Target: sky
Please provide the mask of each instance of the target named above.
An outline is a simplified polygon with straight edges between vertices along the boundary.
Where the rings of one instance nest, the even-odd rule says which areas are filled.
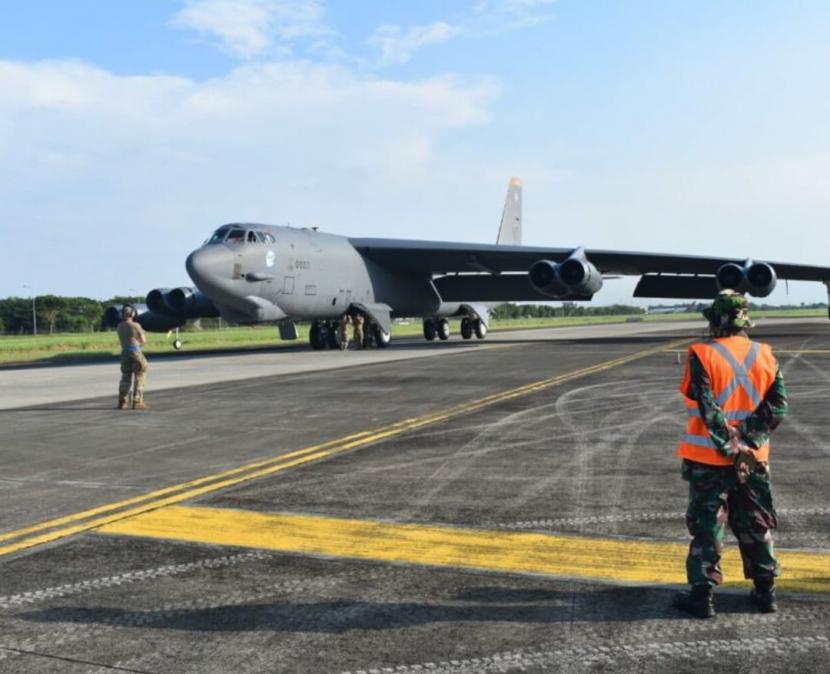
[[[119,2],[100,0],[3,0],[0,27],[0,297],[55,293],[103,298],[189,284],[183,259],[220,225],[233,220],[316,227],[337,234],[493,243],[509,178],[518,175],[524,182],[524,242],[529,245],[697,254],[830,266],[830,4],[824,0],[701,2],[634,0],[202,0]],[[780,283],[767,303],[827,301],[822,284]],[[633,279],[608,280],[594,304],[632,303]]]

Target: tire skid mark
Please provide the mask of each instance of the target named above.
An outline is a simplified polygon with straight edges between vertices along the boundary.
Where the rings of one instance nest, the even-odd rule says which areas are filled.
[[[164,577],[169,577],[195,570],[223,568],[241,563],[274,557],[273,553],[257,551],[207,559],[181,564],[161,566],[66,584],[0,597],[0,609],[8,609],[52,599],[81,594],[86,592],[148,580],[153,580]]]
[[[326,624],[333,627],[339,625],[346,626],[353,623],[363,614],[369,611],[372,600],[381,601],[385,595],[381,581],[398,578],[399,570],[389,569],[358,569],[340,573],[329,577],[329,582],[320,586],[323,590],[333,586],[344,580],[360,579],[368,581],[376,581],[371,586],[371,590],[364,593],[361,598],[361,602],[353,604],[348,604],[337,610],[335,615],[326,619]],[[301,607],[296,608],[293,618],[299,624],[313,624],[319,617],[315,608],[311,606]],[[116,666],[128,668],[140,667],[153,655],[144,654],[131,658],[116,662]],[[240,663],[235,663],[234,667],[235,671],[262,671],[264,664],[260,662],[249,668],[242,667]],[[284,634],[281,644],[281,650],[291,651],[290,634]],[[270,662],[269,668],[276,667],[275,663]],[[299,581],[311,584],[315,581]],[[297,589],[309,589],[305,587]]]
[[[97,611],[80,608],[68,610],[63,614],[59,625],[35,637],[20,639],[0,637],[0,648],[14,656],[16,651],[39,651],[105,635],[128,628],[152,627],[196,610],[208,610],[244,604],[300,591],[326,590],[335,587],[342,582],[357,579],[372,581],[396,574],[398,570],[374,569],[357,569],[314,579],[296,579],[229,593],[179,602],[166,603],[156,610],[126,611],[115,614],[111,611]],[[97,619],[98,623],[90,622]]]
[[[566,665],[579,665],[585,667],[596,667],[616,665],[621,663],[642,665],[645,658],[651,665],[655,661],[668,665],[666,661],[680,659],[691,661],[714,658],[724,655],[757,655],[773,651],[778,652],[782,650],[806,654],[817,650],[830,651],[830,639],[824,635],[807,636],[725,639],[715,639],[703,641],[652,642],[631,644],[614,644],[610,646],[586,646],[545,650],[515,650],[474,658],[389,667],[379,667],[347,671],[342,674],[422,674],[426,672],[433,674],[470,674],[488,672],[506,672],[534,667],[550,667]]]
[[[630,522],[663,521],[685,521],[685,512],[676,511],[663,513],[645,512],[616,515],[575,517],[548,519],[527,520],[496,524],[497,528],[522,530],[523,529],[550,528],[566,526],[579,526],[587,524],[612,524]],[[830,508],[816,507],[808,507],[804,508],[784,508],[776,511],[779,516],[794,518],[804,516],[821,516],[830,515]]]

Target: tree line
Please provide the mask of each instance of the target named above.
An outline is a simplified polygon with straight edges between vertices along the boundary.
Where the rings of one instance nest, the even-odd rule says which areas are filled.
[[[0,300],[0,332],[7,334],[33,334],[35,324],[39,333],[72,332],[76,333],[101,331],[102,327],[102,319],[104,311],[108,306],[130,302],[138,303],[143,302],[143,298],[116,297],[103,301],[82,297],[66,297],[54,295],[41,295],[34,298],[25,298],[13,297]]]
[[[54,295],[43,295],[32,298],[13,297],[0,300],[0,333],[11,334],[32,334],[35,319],[38,333],[71,332],[94,332],[102,330],[102,319],[104,311],[108,306],[130,303],[141,304],[145,298],[118,296],[102,301],[84,297],[66,297]],[[508,303],[492,309],[492,316],[497,319],[542,318],[581,316],[636,315],[648,313],[647,308],[616,304],[607,306],[596,306],[572,302],[563,302],[557,306],[550,304],[522,304]],[[678,311],[699,312],[708,303],[691,303],[679,305],[668,305],[650,309],[674,308]],[[791,309],[793,305],[775,306],[750,303],[750,309]],[[217,326],[219,319],[202,319],[201,327],[209,329]],[[818,308],[827,307],[824,303],[806,304],[802,303],[800,308]]]

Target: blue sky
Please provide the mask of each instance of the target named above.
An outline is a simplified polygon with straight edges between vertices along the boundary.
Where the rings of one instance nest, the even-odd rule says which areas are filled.
[[[222,222],[238,220],[313,226],[343,234],[490,242],[495,234],[507,179],[518,174],[525,182],[525,241],[530,244],[721,255],[828,265],[830,198],[830,6],[825,2],[741,2],[723,3],[514,0],[434,1],[213,0],[120,2],[8,0],[0,24],[0,296],[28,293],[23,283],[43,292],[99,296],[187,283],[183,258]],[[614,280],[594,300],[601,304],[628,300],[633,284]],[[790,284],[790,300],[824,301],[822,285]],[[783,285],[769,301],[786,301]]]

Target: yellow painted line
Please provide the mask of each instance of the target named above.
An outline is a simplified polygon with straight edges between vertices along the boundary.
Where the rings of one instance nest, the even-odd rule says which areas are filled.
[[[261,513],[229,509],[174,506],[100,528],[103,533],[277,551],[288,553],[504,572],[538,574],[560,577],[641,584],[686,584],[685,561],[688,548],[686,544],[460,528],[415,524],[400,524],[293,514]],[[784,572],[780,584],[781,589],[803,592],[830,592],[830,554],[777,550]],[[729,584],[745,584],[738,552],[733,545],[724,555],[723,569]]]
[[[490,395],[475,401],[454,406],[437,413],[403,420],[372,431],[363,431],[262,460],[120,501],[104,505],[1,534],[0,541],[15,541],[0,547],[0,557],[109,524],[124,518],[133,517],[155,509],[168,506],[210,493],[361,447],[498,403],[544,390],[575,379],[602,372],[648,356],[689,341],[685,338],[574,371]]]

